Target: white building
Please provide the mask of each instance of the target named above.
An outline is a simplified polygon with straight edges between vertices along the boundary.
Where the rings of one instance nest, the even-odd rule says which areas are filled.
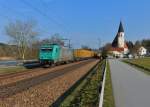
[[[143,56],[147,54],[147,49],[142,46],[138,49],[138,54],[141,56]]]

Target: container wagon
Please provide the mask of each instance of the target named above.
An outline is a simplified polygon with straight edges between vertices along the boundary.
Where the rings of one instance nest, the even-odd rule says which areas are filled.
[[[74,56],[76,60],[79,60],[86,59],[94,57],[95,53],[93,51],[84,49],[75,49],[74,52]]]

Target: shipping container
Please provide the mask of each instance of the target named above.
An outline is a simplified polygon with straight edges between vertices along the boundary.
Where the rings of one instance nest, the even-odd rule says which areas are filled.
[[[75,49],[74,52],[74,57],[77,59],[85,59],[89,58],[94,57],[95,53],[93,51],[84,49]]]

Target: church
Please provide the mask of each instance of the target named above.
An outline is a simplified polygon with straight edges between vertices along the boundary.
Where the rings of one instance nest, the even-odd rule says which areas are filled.
[[[125,34],[124,36],[124,30],[122,22],[120,22],[119,28],[117,33],[111,45],[111,49],[110,47],[109,52],[110,53],[115,57],[121,57],[119,58],[126,56],[124,55],[128,54],[129,51],[125,41],[125,36],[124,38]]]

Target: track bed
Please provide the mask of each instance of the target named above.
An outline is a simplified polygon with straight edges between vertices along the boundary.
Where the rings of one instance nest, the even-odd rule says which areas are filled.
[[[12,82],[11,79],[6,77],[6,78],[1,79],[0,92],[0,97],[1,101],[0,102],[0,106],[5,107],[10,107],[18,105],[23,107],[28,106],[28,107],[38,105],[35,107],[40,106],[44,106],[44,107],[49,105],[54,101],[74,83],[87,72],[88,72],[89,69],[97,63],[97,60],[91,59],[89,60],[83,61],[71,64],[64,65],[56,67],[49,69],[40,69],[40,71],[35,72],[34,70],[33,74],[35,75],[29,76],[27,76],[31,74],[31,72],[28,73],[28,75],[26,74],[20,75],[12,77]],[[3,82],[6,80],[7,80],[7,82]],[[27,77],[25,78],[26,75]]]

